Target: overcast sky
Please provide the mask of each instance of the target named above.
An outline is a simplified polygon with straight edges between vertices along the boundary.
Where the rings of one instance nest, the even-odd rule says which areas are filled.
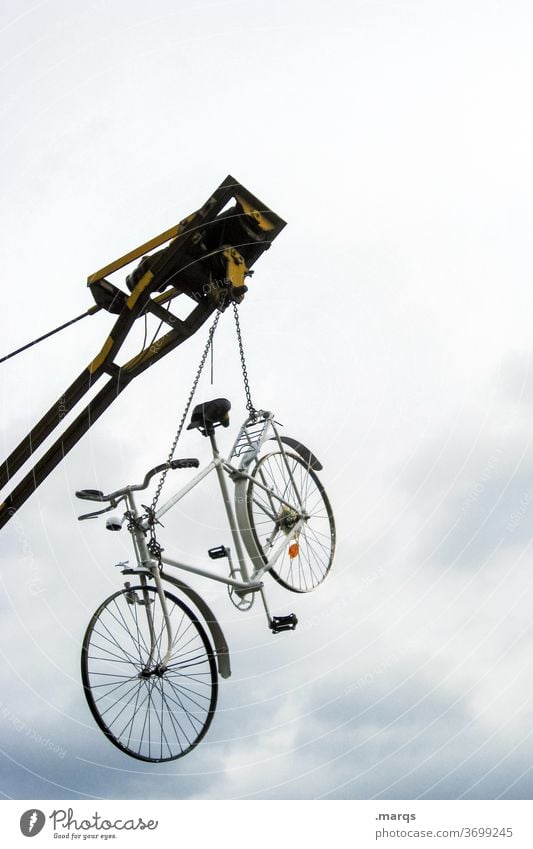
[[[514,0],[360,0],[243,2],[1,0],[1,111],[2,355],[90,307],[86,276],[198,208],[229,172],[289,223],[259,264],[240,310],[255,405],[274,410],[287,431],[310,446],[325,466],[322,476],[337,518],[338,546],[334,568],[326,584],[302,599],[273,585],[269,597],[274,614],[297,613],[297,632],[271,636],[260,610],[244,616],[231,607],[224,588],[196,579],[222,623],[231,650],[233,676],[220,684],[219,708],[206,739],[186,759],[154,766],[125,757],[106,740],[93,722],[80,688],[79,653],[85,627],[98,603],[122,584],[113,564],[129,556],[126,535],[109,535],[101,522],[78,524],[75,488],[111,489],[141,479],[147,468],[165,459],[205,340],[205,330],[129,387],[1,533],[3,555],[0,602],[0,792],[7,798],[275,798],[531,798],[533,448],[531,444],[533,275],[531,252],[533,35],[531,3]],[[99,350],[114,320],[101,313],[1,366],[2,446],[5,457]],[[205,485],[168,518],[164,542],[200,561],[207,548],[224,542],[216,491]],[[204,377],[197,400],[228,396],[237,427],[245,409],[229,313],[216,340],[214,386]],[[190,431],[177,454],[207,458],[203,437]]]

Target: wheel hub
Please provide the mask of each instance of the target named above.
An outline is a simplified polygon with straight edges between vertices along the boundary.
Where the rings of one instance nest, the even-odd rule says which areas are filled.
[[[148,679],[153,676],[157,677],[162,678],[166,671],[167,671],[167,667],[158,665],[151,669],[145,668],[140,672],[138,677]]]
[[[279,526],[286,534],[290,533],[301,517],[296,511],[284,505],[283,504],[278,518]]]

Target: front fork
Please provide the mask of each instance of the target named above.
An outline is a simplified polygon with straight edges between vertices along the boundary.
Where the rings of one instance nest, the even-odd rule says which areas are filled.
[[[140,570],[140,580],[142,588],[143,599],[150,635],[150,648],[149,655],[144,668],[141,673],[144,677],[149,677],[153,674],[162,675],[166,670],[172,652],[173,636],[167,605],[160,574],[160,563],[151,556],[146,543],[145,532],[140,523],[135,504],[132,495],[128,493],[128,503],[131,520],[131,530],[137,562]],[[146,572],[149,572],[155,583],[159,601],[163,613],[167,642],[166,652],[162,660],[154,665],[157,654],[157,639],[155,631],[150,595],[147,581]]]
[[[143,601],[147,618],[150,636],[150,652],[142,673],[147,677],[155,673],[160,675],[165,672],[171,655],[173,640],[173,635],[165,596],[160,575],[159,565],[157,561],[152,560],[145,564],[155,582],[157,593],[163,614],[167,639],[167,649],[164,658],[154,665],[155,661],[158,641],[156,637],[150,594],[148,588],[146,574],[141,574],[140,578],[142,587]]]

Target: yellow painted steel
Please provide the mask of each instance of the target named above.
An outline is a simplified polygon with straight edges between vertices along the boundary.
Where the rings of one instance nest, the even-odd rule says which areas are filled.
[[[262,230],[267,231],[274,229],[274,224],[263,214],[257,210],[245,199],[239,195],[235,195],[235,198],[242,207],[246,215],[254,218],[261,228]]]
[[[139,297],[144,290],[149,284],[152,279],[153,279],[154,275],[151,271],[147,271],[140,279],[129,297],[126,302],[127,305],[130,310],[132,309]]]
[[[109,336],[103,346],[99,353],[89,365],[88,368],[89,372],[92,374],[102,365],[113,346],[114,342],[113,338]]]
[[[87,281],[89,285],[118,270],[129,263],[163,244],[177,237],[187,226],[197,213],[195,212],[185,218],[178,224],[161,234],[155,237],[99,270],[89,276]]]
[[[163,336],[156,340],[148,347],[132,358],[121,367],[123,372],[127,373],[141,362],[144,362],[151,359],[163,349],[167,346],[170,341],[174,338],[174,332],[170,331]]]
[[[227,260],[226,278],[236,287],[243,287],[245,276],[248,269],[242,255],[234,248],[228,248],[222,253]]]
[[[157,296],[152,298],[152,301],[160,305],[167,302],[169,300],[171,300],[178,295],[178,290],[173,287],[165,292]]]

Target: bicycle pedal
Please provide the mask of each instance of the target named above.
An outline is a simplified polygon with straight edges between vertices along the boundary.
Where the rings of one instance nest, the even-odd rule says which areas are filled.
[[[224,546],[218,546],[208,550],[208,554],[210,558],[214,560],[223,558],[229,556],[229,549]]]
[[[273,634],[279,633],[284,631],[295,630],[298,620],[295,613],[284,616],[273,616],[270,622],[270,627]]]

